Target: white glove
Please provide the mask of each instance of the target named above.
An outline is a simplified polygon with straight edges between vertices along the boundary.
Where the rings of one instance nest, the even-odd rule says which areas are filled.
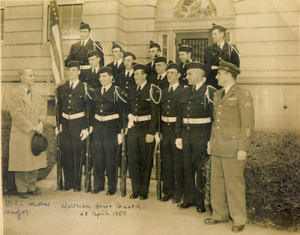
[[[246,160],[247,152],[243,150],[238,150],[237,157],[237,161],[242,161]]]
[[[117,135],[118,144],[119,146],[122,142],[122,135],[120,134]]]
[[[211,148],[210,141],[208,141],[207,146],[207,154],[210,155],[211,155]]]
[[[129,114],[128,117],[129,121],[128,122],[128,129],[132,128],[134,125],[134,116],[131,114]]]
[[[56,137],[59,133],[57,126],[55,129],[55,135]]]
[[[178,149],[182,149],[182,138],[177,138],[175,141],[176,146]]]
[[[90,135],[93,131],[93,127],[91,126],[90,126],[89,131]]]
[[[89,134],[88,130],[87,129],[83,129],[80,134],[81,140],[85,140]]]
[[[156,143],[159,143],[160,141],[159,133],[157,132],[156,131],[155,138]]]
[[[43,128],[43,122],[41,122],[33,128],[33,130],[40,134],[42,134]]]
[[[146,143],[152,143],[154,140],[154,135],[148,134],[147,133],[146,137],[145,141],[146,139]]]

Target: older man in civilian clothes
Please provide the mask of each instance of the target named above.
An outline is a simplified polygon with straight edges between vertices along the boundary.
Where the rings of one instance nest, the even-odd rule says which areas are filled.
[[[39,156],[34,156],[31,149],[31,141],[35,132],[42,133],[43,129],[43,124],[45,123],[46,113],[44,106],[44,100],[36,88],[34,88],[34,84],[35,76],[31,68],[25,68],[19,71],[19,76],[21,83],[16,89],[12,90],[9,96],[9,109],[12,119],[12,123],[9,147],[9,166],[8,171],[15,171],[15,181],[18,193],[21,198],[28,198],[28,194],[34,195],[38,195],[41,193],[36,190],[35,183],[37,181],[38,169],[43,168],[47,166],[46,159],[46,153],[42,152]]]

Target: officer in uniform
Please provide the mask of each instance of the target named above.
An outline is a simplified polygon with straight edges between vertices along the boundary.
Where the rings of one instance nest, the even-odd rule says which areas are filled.
[[[134,67],[134,76],[136,85],[130,87],[128,94],[128,136],[127,134],[128,142],[128,153],[129,169],[131,177],[132,189],[133,194],[129,198],[134,199],[140,197],[141,201],[148,198],[148,194],[150,181],[151,171],[153,163],[154,136],[157,131],[157,115],[160,92],[158,88],[148,83],[146,79],[147,75],[147,66],[140,64],[136,64]]]
[[[85,82],[94,89],[100,87],[101,85],[99,81],[99,71],[100,67],[99,66],[99,62],[100,58],[98,53],[96,50],[92,50],[88,52],[88,60],[91,67],[86,74],[84,81]]]
[[[211,125],[213,110],[213,93],[217,90],[214,88],[205,84],[204,85],[203,77],[205,72],[203,64],[198,62],[191,62],[187,64],[187,77],[190,87],[187,87],[183,93],[179,103],[178,118],[176,124],[175,135],[176,133],[176,145],[178,148],[183,150],[184,174],[184,188],[183,203],[177,205],[181,208],[187,208],[194,205],[197,205],[197,212],[203,212],[207,211],[204,205],[205,195],[205,185],[206,181],[205,174],[205,169],[207,161],[207,144],[210,137]],[[197,172],[196,185],[195,184],[195,173]]]
[[[239,53],[235,45],[229,43],[224,40],[226,31],[226,28],[220,25],[213,24],[212,29],[212,36],[214,41],[213,45],[206,48],[204,53],[205,73],[206,81],[205,83],[219,89],[222,87],[218,85],[216,78],[219,63],[221,59],[229,62],[235,64],[238,68],[240,64]]]
[[[167,70],[166,72],[167,65],[167,61],[165,57],[156,57],[155,60],[155,68],[157,75],[155,76],[148,77],[148,82],[149,82],[157,86],[161,89],[167,88],[169,84],[168,85],[167,74]]]
[[[102,86],[91,91],[92,101],[93,118],[91,124],[91,128],[93,132],[93,150],[92,154],[94,166],[94,184],[95,188],[92,193],[97,193],[104,190],[105,184],[105,169],[108,180],[108,190],[106,195],[112,195],[116,194],[117,178],[116,158],[118,146],[122,140],[120,132],[121,128],[122,105],[127,101],[119,95],[123,94],[120,89],[112,84],[113,76],[113,70],[109,67],[102,67],[99,72],[100,76],[100,81]]]
[[[125,68],[123,60],[123,52],[122,47],[118,44],[114,42],[112,42],[112,52],[114,61],[107,65],[107,66],[112,68],[113,72],[114,84],[116,86],[120,86],[121,81],[125,75]]]
[[[124,52],[124,60],[125,72],[124,77],[121,78],[119,85],[119,87],[125,91],[127,94],[127,91],[130,86],[135,85],[134,75],[134,71],[133,66],[137,63],[133,62],[136,60],[136,56],[132,53],[127,51],[128,52]]]
[[[162,143],[162,168],[163,190],[164,196],[161,201],[168,201],[173,198],[173,203],[180,203],[183,189],[183,166],[182,151],[176,148],[175,141],[175,125],[177,117],[178,111],[178,105],[180,98],[181,94],[184,90],[183,85],[179,83],[179,79],[181,75],[181,70],[177,64],[170,61],[167,68],[167,78],[169,83],[169,87],[162,89],[162,97],[160,105],[161,113],[161,121]]]
[[[187,45],[179,45],[179,59],[182,61],[179,63],[179,67],[182,69],[182,73],[181,76],[179,80],[180,83],[186,86],[188,85],[188,82],[186,78],[186,64],[190,62],[192,62],[191,56],[192,54],[192,47]]]
[[[104,53],[100,42],[96,41],[93,40],[89,38],[90,32],[91,31],[90,27],[87,23],[81,22],[80,28],[79,28],[81,40],[74,44],[72,44],[68,58],[65,60],[65,64],[66,68],[68,64],[71,61],[78,61],[80,65],[81,75],[80,73],[79,79],[83,82],[86,77],[86,75],[91,67],[89,64],[87,53],[92,50],[97,50],[100,58],[100,62],[99,60],[100,67],[104,66]]]
[[[238,67],[231,63],[221,60],[217,76],[219,84],[223,88],[215,93],[213,102],[214,108],[214,120],[208,152],[211,152],[211,192],[212,218],[205,219],[204,223],[211,225],[216,224],[222,221],[227,221],[231,218],[233,221],[232,232],[242,232],[247,219],[245,193],[245,189],[244,170],[246,162],[246,157],[252,155],[252,140],[254,129],[254,112],[253,101],[250,92],[238,87],[236,83],[236,78],[240,71]]]
[[[62,163],[65,182],[64,189],[67,191],[74,187],[74,192],[81,191],[81,176],[83,156],[83,147],[84,145],[83,140],[85,140],[88,134],[86,122],[86,107],[91,105],[90,104],[87,91],[90,88],[79,80],[80,68],[78,61],[72,61],[68,63],[68,70],[67,70],[70,81],[68,81],[64,84],[59,86],[57,89],[57,106],[59,114],[59,122],[62,126],[61,134],[62,142],[61,150],[62,152]]]
[[[159,44],[156,43],[151,40],[150,39],[149,53],[149,57],[150,55],[151,62],[147,64],[148,70],[148,75],[147,79],[148,81],[153,79],[156,78],[157,78],[157,73],[155,67],[155,58],[160,56],[161,52],[161,48]]]

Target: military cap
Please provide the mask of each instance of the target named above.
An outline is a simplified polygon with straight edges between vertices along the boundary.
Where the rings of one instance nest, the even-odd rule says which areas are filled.
[[[160,57],[156,57],[155,59],[155,63],[163,62],[167,63],[167,59],[165,57],[161,56]]]
[[[122,47],[118,44],[114,42],[112,42],[112,50],[116,48],[119,48],[122,52]]]
[[[145,73],[148,73],[148,67],[146,65],[140,64],[135,64],[133,67],[134,71],[141,69],[145,71]]]
[[[107,74],[111,75],[113,74],[113,71],[111,67],[105,66],[103,68],[102,66],[99,70],[99,74],[105,73],[109,73]]]
[[[78,61],[70,61],[67,66],[67,68],[76,67],[79,69],[80,69],[80,66]]]
[[[93,57],[91,56],[95,56],[99,57],[99,55],[98,51],[94,50],[92,50],[87,53],[88,58]]]
[[[79,29],[79,30],[84,29],[89,29],[89,32],[91,30],[89,24],[82,22],[81,23]]]
[[[218,69],[220,70],[224,70],[236,75],[240,74],[241,72],[241,70],[235,65],[229,62],[222,60],[221,60],[219,64],[219,65]]]
[[[167,67],[167,70],[171,69],[175,69],[179,72],[181,73],[181,70],[177,63],[174,63],[174,62],[170,60]]]
[[[213,23],[212,24],[212,30],[218,29],[219,30],[222,32],[226,32],[227,29],[224,27],[220,25]]]
[[[124,54],[123,58],[125,58],[129,56],[132,56],[133,59],[136,60],[136,56],[132,53],[128,51],[127,50]]]
[[[179,44],[179,52],[183,51],[184,52],[188,52],[186,53],[191,52],[192,52],[192,47],[188,45],[183,45]]]
[[[197,62],[191,62],[186,64],[186,68],[187,70],[192,69],[201,69],[205,71],[205,67],[203,63]]]
[[[150,44],[149,49],[154,48],[158,48],[160,52],[161,50],[161,49],[160,45],[151,40],[150,39]]]

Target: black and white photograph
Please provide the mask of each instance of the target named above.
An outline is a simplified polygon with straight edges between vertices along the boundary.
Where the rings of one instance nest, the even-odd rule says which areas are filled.
[[[247,235],[275,235],[296,234],[300,232],[300,151],[299,0],[0,0],[1,14],[1,177],[2,186],[1,199],[0,234],[9,235],[71,234],[148,235],[224,235],[237,233]]]

